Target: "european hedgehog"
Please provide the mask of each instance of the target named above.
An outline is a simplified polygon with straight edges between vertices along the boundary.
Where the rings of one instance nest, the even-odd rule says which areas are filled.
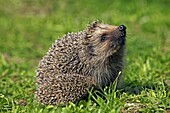
[[[99,87],[103,88],[111,84],[116,79],[123,68],[123,63],[125,47],[126,27],[123,25],[118,26],[114,26],[102,23],[98,21],[95,21],[89,25],[86,29],[80,32],[76,33],[69,33],[53,43],[51,48],[49,49],[47,53],[39,63],[36,78],[38,88],[36,92],[36,99],[40,102],[44,104],[59,105],[65,105],[69,102],[74,102],[83,98],[88,95],[88,90],[93,87]]]

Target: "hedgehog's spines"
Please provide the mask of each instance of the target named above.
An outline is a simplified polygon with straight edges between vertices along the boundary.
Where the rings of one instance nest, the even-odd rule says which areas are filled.
[[[101,22],[98,20],[96,20],[94,21],[87,26],[90,28],[97,27],[95,26]]]
[[[99,23],[100,25],[100,21],[98,20],[96,20],[94,21],[87,26],[87,31],[91,33],[95,31],[95,26],[96,28]]]

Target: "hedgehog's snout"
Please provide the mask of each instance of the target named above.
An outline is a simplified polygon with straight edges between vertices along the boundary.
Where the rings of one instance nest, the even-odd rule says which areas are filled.
[[[121,25],[117,28],[121,31],[125,31],[126,30],[126,26],[125,25]]]
[[[126,26],[124,25],[120,25],[118,28],[118,29],[120,32],[120,37],[118,39],[119,44],[125,45],[125,41],[126,33]]]
[[[121,37],[125,37],[126,35],[126,26],[124,25],[120,25],[118,28],[118,29],[121,33],[120,32]]]
[[[118,46],[125,45],[126,38],[125,40],[126,34],[126,26],[125,25],[121,25],[120,26],[119,25],[115,31],[114,33],[113,31],[113,37],[111,42],[110,43],[110,47],[113,48],[111,47],[116,48]]]

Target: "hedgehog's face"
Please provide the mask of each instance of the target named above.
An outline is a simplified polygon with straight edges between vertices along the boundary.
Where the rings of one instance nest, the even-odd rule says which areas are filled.
[[[126,29],[127,28],[123,25],[119,26],[114,26],[105,24],[101,24],[101,23],[96,22],[90,25],[88,29],[88,37],[89,43],[87,48],[89,52],[89,54],[96,56],[103,56],[103,55],[107,57],[107,56],[112,55],[125,46]]]

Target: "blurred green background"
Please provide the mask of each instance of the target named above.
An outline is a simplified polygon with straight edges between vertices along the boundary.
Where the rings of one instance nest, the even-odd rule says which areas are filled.
[[[156,89],[158,85],[165,86],[164,91],[168,92],[165,97],[165,100],[159,99],[164,102],[164,109],[170,109],[168,101],[169,97],[170,77],[170,23],[170,0],[104,0],[62,0],[0,0],[0,111],[6,111],[19,112],[17,111],[27,112],[31,109],[37,112],[43,108],[35,105],[33,97],[36,88],[35,83],[35,72],[39,61],[45,54],[51,45],[55,40],[68,32],[77,32],[83,30],[87,25],[89,23],[95,20],[99,20],[108,24],[118,25],[125,24],[127,27],[127,38],[126,61],[125,71],[126,75],[124,79],[127,86],[124,90],[140,93],[144,87]],[[125,109],[123,104],[121,106],[108,108],[108,112],[114,110],[119,112],[118,108]],[[27,103],[27,107],[23,108],[19,105],[21,100]],[[100,106],[96,111],[100,110]],[[103,107],[101,110],[106,110]],[[159,109],[159,106],[155,107]],[[156,96],[153,100],[157,98]],[[145,102],[144,98],[143,104]]]

